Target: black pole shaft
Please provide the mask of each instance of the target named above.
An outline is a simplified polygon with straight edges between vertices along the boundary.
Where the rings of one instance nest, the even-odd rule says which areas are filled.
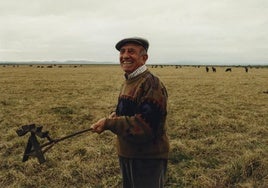
[[[93,128],[90,128],[83,130],[66,136],[65,136],[61,138],[59,138],[53,141],[55,143],[59,142],[66,139],[70,138],[83,133],[86,132],[93,130],[91,129]]]

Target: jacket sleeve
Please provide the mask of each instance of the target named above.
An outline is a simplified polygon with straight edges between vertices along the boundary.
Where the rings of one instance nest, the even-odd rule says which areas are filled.
[[[115,118],[109,119],[111,118],[106,119],[105,124],[106,129],[110,130],[117,135],[129,141],[129,142],[138,143],[145,143],[153,139],[152,129],[151,128],[148,123],[147,123],[141,118],[141,114],[136,114],[133,116],[120,116]]]

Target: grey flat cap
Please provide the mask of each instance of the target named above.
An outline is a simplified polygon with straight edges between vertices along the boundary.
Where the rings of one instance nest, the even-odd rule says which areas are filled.
[[[147,39],[142,38],[138,37],[132,37],[130,38],[126,38],[119,41],[115,46],[115,47],[119,52],[121,48],[121,47],[127,43],[133,43],[143,46],[146,51],[147,51],[149,47],[149,43]]]

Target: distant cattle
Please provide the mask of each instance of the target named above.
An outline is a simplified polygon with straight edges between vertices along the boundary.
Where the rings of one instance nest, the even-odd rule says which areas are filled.
[[[230,68],[228,68],[224,71],[227,72],[232,72],[232,69]]]
[[[248,72],[248,68],[246,66],[245,68],[245,72]]]
[[[209,72],[209,69],[206,65],[206,72]]]
[[[214,67],[212,67],[212,71],[215,72],[216,72],[216,68]]]

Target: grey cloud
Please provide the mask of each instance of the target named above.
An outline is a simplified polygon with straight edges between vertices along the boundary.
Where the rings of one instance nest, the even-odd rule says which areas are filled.
[[[30,59],[35,60],[48,58],[50,60],[78,58],[92,60],[109,61],[110,59],[117,60],[114,44],[123,37],[134,36],[142,36],[148,38],[151,44],[150,51],[150,62],[166,62],[186,60],[203,61],[246,61],[250,62],[255,61],[267,62],[268,30],[268,0],[191,0],[187,1],[183,0],[148,1],[140,0],[135,1],[117,0],[106,1],[92,0],[48,0],[44,1],[38,0],[9,0],[0,2],[0,60],[17,60]]]

